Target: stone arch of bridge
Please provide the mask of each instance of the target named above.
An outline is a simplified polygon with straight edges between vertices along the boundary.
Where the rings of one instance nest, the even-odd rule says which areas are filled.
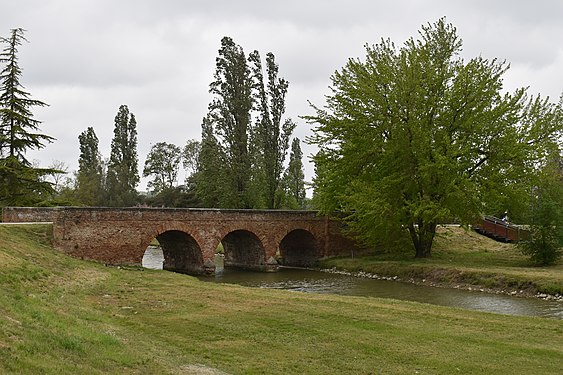
[[[224,249],[225,263],[225,267],[233,267],[247,269],[264,270],[268,267],[266,255],[266,250],[263,242],[253,231],[245,229],[235,229],[230,231],[223,236],[220,241]]]
[[[297,267],[311,267],[317,265],[321,252],[320,244],[316,237],[308,230],[298,228],[288,231],[288,232],[279,243],[279,249],[282,265]]]
[[[178,272],[193,274],[200,274],[206,271],[205,267],[206,261],[201,245],[201,241],[197,236],[192,233],[191,228],[186,227],[183,223],[176,223],[172,222],[165,225],[159,225],[155,230],[151,230],[149,236],[141,242],[142,251],[144,252],[150,244],[155,238],[159,242],[164,258],[163,269]]]

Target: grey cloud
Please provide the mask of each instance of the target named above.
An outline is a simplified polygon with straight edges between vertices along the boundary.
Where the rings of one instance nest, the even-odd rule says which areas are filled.
[[[485,0],[462,1],[440,0],[401,0],[386,2],[366,0],[286,1],[242,0],[237,1],[183,0],[74,0],[27,0],[5,2],[0,15],[1,35],[6,35],[13,26],[26,28],[30,43],[21,47],[21,65],[24,70],[23,82],[33,97],[49,103],[51,107],[37,110],[37,118],[45,122],[41,129],[59,140],[33,155],[47,165],[52,159],[62,160],[76,169],[78,154],[78,134],[89,126],[96,128],[104,154],[108,156],[113,128],[113,119],[120,104],[128,104],[137,117],[139,125],[139,156],[142,164],[152,142],[165,141],[183,145],[188,138],[199,138],[201,119],[206,113],[209,100],[208,90],[221,37],[229,35],[248,52],[257,49],[263,54],[273,51],[280,66],[280,74],[290,81],[286,114],[299,123],[295,133],[303,140],[312,130],[298,116],[311,113],[307,100],[321,107],[330,84],[330,75],[343,66],[350,57],[364,57],[364,43],[373,44],[389,36],[399,47],[408,37],[416,37],[420,26],[444,16],[455,25],[464,41],[464,58],[482,55],[487,58],[505,59],[513,65],[505,80],[508,89],[529,85],[531,93],[539,92],[557,99],[563,80],[563,53],[559,40],[563,32],[563,2],[556,0],[535,1]],[[307,164],[307,179],[312,177],[312,166]],[[304,153],[315,152],[310,146],[304,146]]]

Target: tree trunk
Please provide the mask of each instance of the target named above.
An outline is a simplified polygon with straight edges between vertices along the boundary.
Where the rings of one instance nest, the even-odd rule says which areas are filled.
[[[433,239],[435,235],[437,223],[433,221],[425,224],[423,220],[419,219],[418,224],[410,223],[409,226],[409,232],[415,248],[415,258],[428,258],[432,255],[431,251],[432,249]]]

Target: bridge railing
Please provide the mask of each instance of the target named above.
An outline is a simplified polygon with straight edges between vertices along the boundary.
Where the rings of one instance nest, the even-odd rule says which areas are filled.
[[[486,214],[481,222],[474,225],[475,230],[480,233],[497,240],[507,242],[516,242],[527,239],[529,235],[529,232],[521,226],[511,224],[504,220]]]

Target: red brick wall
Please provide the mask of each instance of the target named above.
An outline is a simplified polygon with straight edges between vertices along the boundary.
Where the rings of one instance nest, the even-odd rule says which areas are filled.
[[[58,208],[7,208],[3,210],[3,220],[15,222],[34,221],[52,221],[54,242],[55,247],[75,257],[95,260],[110,264],[140,264],[144,253],[151,240],[160,234],[170,230],[185,232],[194,239],[200,247],[205,268],[213,269],[213,261],[217,244],[230,233],[236,230],[249,231],[259,239],[264,249],[264,254],[261,261],[266,266],[274,258],[284,237],[293,230],[300,229],[310,232],[317,241],[317,248],[319,257],[342,255],[350,255],[358,250],[353,242],[343,236],[338,223],[311,211],[235,210],[209,209],[104,208],[90,208],[60,207]]]

